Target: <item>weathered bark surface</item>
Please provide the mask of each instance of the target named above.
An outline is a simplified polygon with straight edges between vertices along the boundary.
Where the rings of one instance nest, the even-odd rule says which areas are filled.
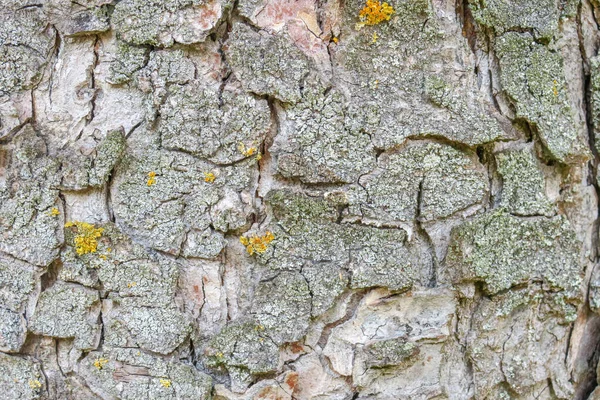
[[[374,25],[361,24],[362,0],[0,0],[0,399],[600,399],[596,369],[600,352],[600,269],[598,265],[598,152],[595,137],[600,137],[600,3],[596,0],[391,0],[392,17]]]

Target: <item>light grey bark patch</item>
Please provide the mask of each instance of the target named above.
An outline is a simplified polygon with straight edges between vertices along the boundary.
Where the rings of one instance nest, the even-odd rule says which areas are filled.
[[[461,28],[453,15],[444,17],[443,4],[433,6],[429,0],[410,1],[393,4],[395,12],[389,21],[373,26],[367,26],[357,29],[357,16],[364,5],[364,1],[355,0],[345,3],[341,24],[340,40],[332,49],[332,56],[336,71],[352,98],[353,121],[372,136],[375,147],[386,149],[403,143],[407,138],[436,136],[473,146],[494,141],[511,139],[515,137],[505,120],[493,110],[492,100],[479,90],[476,75],[466,72],[475,69],[475,63],[466,41],[461,34]]]
[[[498,171],[502,179],[502,188],[500,206],[505,208],[510,213],[524,216],[533,215],[542,215],[551,216],[555,214],[555,209],[545,194],[546,188],[545,178],[532,146],[528,146],[521,149],[509,150],[496,154],[496,159]]]
[[[0,353],[0,382],[2,385],[3,397],[8,400],[22,400],[38,399],[45,390],[46,386],[45,380],[39,364],[24,358]]]
[[[579,259],[580,244],[568,222],[564,217],[547,218],[543,217],[522,218],[510,215],[500,209],[477,217],[452,230],[448,254],[445,260],[445,270],[452,278],[452,282],[473,281],[483,282],[488,293],[493,294],[530,281],[542,281],[560,296],[572,301],[581,298],[580,288],[583,269]],[[574,321],[575,311],[573,305],[565,304],[565,311]]]
[[[474,153],[461,151],[447,145],[419,141],[410,142],[399,150],[382,154],[378,160],[378,166],[372,173],[361,176],[357,185],[348,194],[349,204],[348,215],[374,220],[386,224],[412,221],[417,217],[424,221],[431,221],[445,218],[473,206],[482,204],[489,190],[487,174]]]
[[[57,188],[60,181],[59,164],[53,159],[46,156],[46,144],[34,131],[31,126],[25,125],[10,145],[4,146],[6,157],[10,160],[4,175],[4,183],[0,188],[0,226],[3,232],[0,249],[16,258],[41,266],[46,266],[56,259],[62,239],[62,222],[60,216],[52,214],[52,209],[57,206],[59,192]]]
[[[456,304],[453,292],[443,289],[417,290],[409,293],[393,296],[386,290],[376,290],[366,296],[351,319],[334,328],[323,351],[323,355],[327,357],[333,370],[344,376],[352,376],[353,381],[360,387],[361,396],[367,397],[385,393],[398,398],[407,398],[411,396],[426,398],[452,394],[443,392],[440,365],[444,364],[441,352],[444,343],[453,341],[453,322]],[[387,343],[397,342],[413,348],[404,361],[398,361],[398,365],[385,368],[369,364],[379,358],[370,356],[374,348],[383,346]],[[393,351],[400,351],[396,346]]]
[[[301,89],[304,79],[309,72],[309,65],[307,57],[289,39],[285,32],[270,34],[264,31],[256,32],[246,24],[236,23],[233,28],[225,48],[226,59],[231,66],[235,75],[246,90],[261,95],[266,95],[274,97],[284,102],[298,102],[302,96]]]
[[[271,125],[270,112],[267,102],[242,92],[230,84],[221,89],[215,85],[209,86],[196,81],[186,86],[171,86],[165,102],[160,110],[161,119],[158,129],[165,149],[184,151],[220,164],[236,162],[248,157],[257,156],[262,143]]]
[[[277,170],[285,178],[297,178],[306,183],[340,182],[355,183],[360,176],[372,170],[375,165],[375,150],[368,135],[353,122],[354,115],[350,112],[347,99],[336,89],[329,90],[321,83],[307,80],[302,99],[294,104],[283,104],[278,111],[280,130],[270,151],[276,156]]]
[[[565,379],[564,349],[568,342],[570,316],[564,314],[556,304],[555,294],[545,292],[540,285],[533,285],[529,288],[512,290],[491,298],[483,298],[472,316],[473,325],[467,335],[467,354],[473,365],[473,378],[476,396],[487,397],[503,396],[509,390],[517,396],[524,398],[532,397],[541,393],[550,380],[554,391],[559,398],[570,398],[573,393],[572,383]],[[537,334],[531,334],[533,328]],[[492,364],[498,366],[491,369]]]
[[[28,322],[29,329],[34,333],[59,338],[75,338],[75,347],[82,350],[90,350],[97,347],[100,337],[100,326],[97,321],[100,311],[100,301],[98,292],[78,285],[62,282],[58,282],[41,294],[33,316]]]
[[[574,162],[578,159],[587,159],[590,155],[583,131],[584,127],[576,123],[574,116],[574,106],[570,104],[565,77],[564,62],[560,54],[543,45],[536,43],[530,33],[509,32],[495,39],[495,48],[499,61],[501,83],[503,88],[515,103],[517,116],[525,119],[536,126],[542,143],[547,147],[552,157],[562,162]]]
[[[210,398],[212,379],[207,375],[199,371],[193,366],[177,360],[168,360],[133,349],[126,349],[112,348],[102,351],[91,352],[82,360],[78,371],[92,390],[103,398],[152,399],[162,398],[197,399],[204,400]],[[97,360],[101,360],[101,364],[97,364]],[[103,365],[99,369],[97,365]]]
[[[120,228],[153,248],[173,254],[179,254],[186,243],[186,254],[193,256],[215,257],[221,249],[213,248],[214,235],[205,236],[205,240],[199,240],[203,236],[195,236],[193,241],[185,242],[186,234],[191,230],[202,232],[211,226],[210,208],[225,198],[239,198],[239,192],[249,191],[255,171],[256,160],[252,158],[232,166],[220,167],[186,154],[178,152],[148,150],[143,156],[138,157],[130,155],[117,171],[113,185],[113,196],[115,217]],[[156,173],[155,183],[148,184],[149,173]],[[208,174],[214,174],[214,181],[207,179]],[[236,202],[229,202],[235,208]]]
[[[176,43],[191,44],[203,42],[222,17],[225,8],[229,6],[227,2],[195,0],[170,0],[166,1],[156,0],[147,1],[143,0],[124,0],[117,4],[111,18],[111,23],[119,38],[135,45],[149,45],[165,47],[169,47]]]

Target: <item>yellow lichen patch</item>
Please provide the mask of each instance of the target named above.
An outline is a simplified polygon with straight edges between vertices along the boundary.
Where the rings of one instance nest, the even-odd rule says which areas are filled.
[[[96,239],[100,238],[105,228],[97,228],[92,224],[76,221],[74,222],[69,222],[64,226],[67,228],[75,226],[77,229],[77,234],[74,239],[77,254],[81,255],[89,253],[93,253],[97,252],[98,240]]]
[[[60,215],[60,212],[58,208],[54,207],[48,212],[49,217],[50,216],[54,216],[53,217]]]
[[[260,161],[262,159],[262,155],[259,151],[255,157],[256,161]]]
[[[40,389],[42,387],[42,383],[38,380],[37,379],[33,379],[28,381],[28,384],[30,388],[36,390],[36,389]]]
[[[269,230],[262,236],[254,235],[250,237],[246,237],[244,236],[240,237],[240,241],[246,248],[247,252],[251,255],[255,253],[261,254],[266,252],[268,244],[270,244],[275,238],[273,234]]]
[[[367,0],[364,8],[359,12],[359,16],[360,20],[359,27],[366,25],[376,25],[382,22],[390,20],[391,16],[395,11],[391,5],[386,2],[382,3],[377,0]]]
[[[136,286],[138,284],[135,282],[131,282],[127,284],[128,289],[129,288],[132,288]]]
[[[155,184],[156,182],[156,173],[153,171],[152,171],[147,174],[148,177],[147,182],[147,186],[151,186]]]
[[[558,83],[555,79],[553,82],[553,93],[555,97],[557,97],[559,93],[558,88]]]
[[[247,146],[243,143],[241,141],[238,145],[238,149],[244,156],[248,157],[253,155],[258,152],[258,151],[257,147],[253,145],[254,146],[245,147]]]
[[[98,370],[102,370],[105,365],[109,362],[109,360],[105,358],[99,358],[95,360],[93,364]]]
[[[205,172],[204,175],[204,181],[208,183],[212,183],[215,181],[216,177],[213,172]]]
[[[339,40],[339,38],[337,37],[333,37],[332,40],[335,44],[338,44]]]
[[[166,388],[170,388],[171,386],[171,380],[167,379],[160,379],[159,381],[162,386]]]
[[[373,32],[372,39],[372,43],[375,44],[377,42],[378,36],[376,32]]]

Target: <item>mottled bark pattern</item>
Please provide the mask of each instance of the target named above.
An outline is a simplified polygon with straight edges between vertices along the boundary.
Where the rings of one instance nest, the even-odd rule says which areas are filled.
[[[600,0],[388,0],[387,6],[373,0],[0,0],[0,399],[431,400],[553,399],[600,400],[597,370],[600,353],[600,272],[598,253],[598,170],[600,133]]]

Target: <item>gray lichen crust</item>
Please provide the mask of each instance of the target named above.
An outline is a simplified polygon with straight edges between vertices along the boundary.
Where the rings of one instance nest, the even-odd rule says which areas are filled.
[[[284,102],[296,102],[302,98],[301,88],[303,84],[303,80],[310,70],[307,58],[289,39],[283,32],[276,35],[272,35],[265,32],[257,32],[243,24],[235,24],[226,48],[227,59],[232,68],[234,73],[246,90],[259,95],[267,95],[272,96]]]
[[[95,349],[100,338],[100,326],[97,322],[100,309],[100,305],[98,292],[78,285],[58,282],[41,294],[35,311],[29,323],[29,329],[35,333],[60,338],[74,338],[76,347],[83,350]]]
[[[546,46],[536,43],[531,35],[527,33],[509,32],[496,39],[496,50],[499,60],[499,66],[502,71],[501,78],[502,85],[507,94],[514,100],[518,116],[529,121],[537,127],[542,143],[547,146],[552,156],[562,162],[569,162],[576,158],[588,158],[587,146],[581,132],[583,127],[577,125],[574,116],[575,112],[570,104],[563,60],[559,53],[549,50]]]
[[[181,150],[218,163],[232,163],[259,153],[259,148],[270,126],[270,111],[266,101],[259,99],[228,86],[223,89],[214,86],[210,87],[195,83],[183,87],[172,86],[166,101],[160,110],[161,122],[158,129],[165,149]]]
[[[497,154],[496,158],[498,166],[498,172],[502,178],[503,182],[503,190],[500,205],[513,214],[526,216],[529,215],[541,215],[552,216],[554,211],[552,206],[545,193],[546,188],[544,176],[537,161],[532,148],[525,148],[516,150],[510,150]]]
[[[546,218],[542,217],[524,218],[513,216],[500,209],[491,213],[476,218],[454,229],[451,234],[449,250],[446,259],[446,268],[455,283],[463,281],[481,281],[485,283],[487,292],[493,294],[530,281],[542,281],[549,285],[551,289],[563,292],[567,298],[575,298],[579,297],[582,274],[578,251],[580,244],[568,223],[563,217]]]
[[[382,154],[378,160],[378,168],[371,173],[361,176],[359,184],[349,195],[349,214],[386,223],[413,221],[417,217],[426,221],[441,219],[482,202],[488,190],[488,180],[486,172],[474,153],[465,153],[446,145],[424,142],[412,142],[397,151]]]
[[[409,137],[441,136],[453,141],[475,145],[508,138],[513,134],[505,132],[495,117],[489,100],[476,91],[476,82],[464,74],[469,55],[466,43],[454,26],[436,15],[433,7],[428,0],[406,1],[395,4],[395,12],[389,22],[356,30],[356,17],[365,3],[358,0],[346,2],[340,35],[343,39],[335,46],[334,59],[344,80],[352,84],[354,122],[363,124],[363,129],[372,135],[374,145],[379,148],[389,148],[402,143]]]
[[[600,270],[598,223],[600,124],[600,0],[10,0],[0,0],[0,399],[144,400],[149,399],[254,400],[600,400],[599,376]]]
[[[11,149],[4,153],[9,160],[3,184],[0,188],[0,226],[3,231],[0,243],[0,250],[18,258],[36,265],[46,266],[56,259],[62,239],[61,230],[61,218],[51,212],[57,206],[59,193],[57,189],[60,181],[59,165],[56,161],[46,156],[46,147],[44,142],[28,124],[19,133]]]
[[[55,31],[48,27],[43,11],[37,7],[16,9],[8,9],[4,8],[0,13],[0,56],[3,66],[0,70],[0,94],[5,94],[14,91],[30,89],[40,81],[44,67],[48,61],[55,39]]]
[[[221,18],[223,10],[227,3],[222,3],[217,1],[191,0],[170,0],[166,1],[158,0],[147,1],[133,0],[125,0],[116,5],[111,20],[115,30],[122,40],[137,45],[145,44],[150,45],[170,46],[175,43],[188,44],[202,42]]]

